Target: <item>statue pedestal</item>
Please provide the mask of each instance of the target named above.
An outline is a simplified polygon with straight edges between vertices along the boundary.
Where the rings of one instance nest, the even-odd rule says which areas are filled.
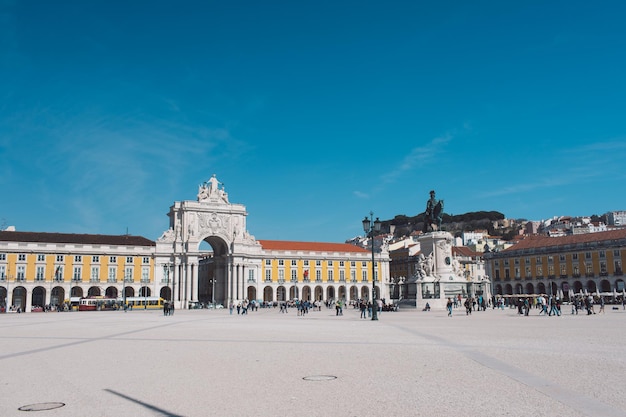
[[[468,293],[468,283],[452,254],[453,237],[449,232],[436,231],[422,235],[418,239],[421,249],[420,261],[418,266],[419,276],[410,282],[408,292],[416,294],[417,308],[422,310],[427,302],[430,304],[431,309],[442,310],[446,308],[448,297],[459,297],[466,298]]]

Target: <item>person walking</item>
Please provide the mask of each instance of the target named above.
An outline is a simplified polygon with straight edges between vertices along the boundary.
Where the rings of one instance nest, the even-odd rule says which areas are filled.
[[[359,304],[360,310],[360,318],[366,319],[367,318],[367,314],[366,309],[367,311],[367,305],[365,301],[363,300],[361,300]]]
[[[448,317],[451,317],[452,315],[452,309],[453,303],[451,299],[452,298],[448,298],[447,304],[446,305],[448,312]]]

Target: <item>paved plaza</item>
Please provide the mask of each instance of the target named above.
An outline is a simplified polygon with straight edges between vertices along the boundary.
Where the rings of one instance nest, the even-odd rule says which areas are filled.
[[[342,317],[326,307],[300,318],[294,309],[283,315],[276,309],[260,309],[245,316],[229,315],[228,310],[180,310],[168,317],[157,311],[0,314],[0,416],[140,416],[490,416],[626,416],[626,311],[608,306],[605,314],[573,316],[565,305],[562,317],[542,317],[533,309],[529,317],[518,316],[513,309],[474,312],[470,317],[458,308],[450,318],[445,311],[414,311],[382,312],[379,321],[359,319],[359,310],[345,309]]]

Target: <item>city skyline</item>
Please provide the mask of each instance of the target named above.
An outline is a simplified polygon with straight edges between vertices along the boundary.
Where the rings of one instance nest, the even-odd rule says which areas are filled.
[[[195,200],[199,184],[216,174],[232,202],[246,205],[248,231],[258,239],[339,242],[363,234],[361,220],[372,211],[380,220],[423,213],[431,188],[445,201],[444,213],[457,214],[478,211],[499,211],[507,217],[541,221],[558,215],[587,216],[626,209],[622,188],[626,173],[622,160],[626,153],[624,52],[626,29],[620,20],[626,6],[616,1],[589,3],[531,2],[504,5],[499,2],[428,4],[400,1],[381,4],[350,1],[260,4],[243,1],[225,5],[200,2],[64,2],[0,2],[0,95],[0,185],[4,192],[0,212],[0,222],[21,231],[140,235],[155,241],[169,225],[167,210],[176,201]]]

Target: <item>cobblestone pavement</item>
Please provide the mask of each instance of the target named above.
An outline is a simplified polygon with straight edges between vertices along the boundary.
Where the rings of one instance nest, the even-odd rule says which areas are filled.
[[[359,310],[347,309],[341,317],[325,307],[300,318],[293,309],[282,315],[278,309],[260,309],[245,316],[229,315],[227,310],[180,310],[167,318],[157,311],[0,314],[0,416],[24,416],[20,408],[38,410],[36,416],[299,416],[447,416],[454,415],[487,416],[626,416],[626,311],[607,305],[605,314],[571,316],[565,305],[562,317],[540,317],[535,309],[528,317],[518,316],[515,310],[489,310],[468,316],[459,308],[450,318],[445,311],[424,312],[412,310],[381,313],[378,321],[359,319]]]

